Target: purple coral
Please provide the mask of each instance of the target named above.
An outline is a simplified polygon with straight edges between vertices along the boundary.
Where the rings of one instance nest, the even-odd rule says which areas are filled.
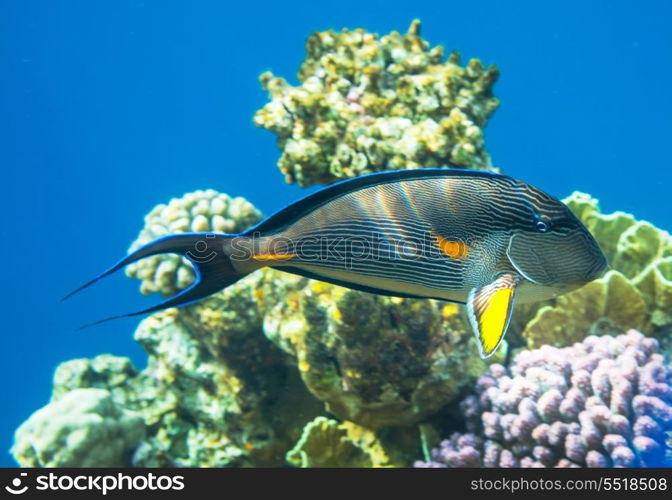
[[[466,398],[460,405],[469,432],[464,434],[455,433],[432,452],[432,461],[415,463],[420,467],[623,467],[672,466],[672,371],[658,352],[658,342],[632,329],[627,334],[616,336],[588,337],[582,342],[566,348],[544,347],[518,354],[509,369],[495,364],[476,383],[477,394]]]

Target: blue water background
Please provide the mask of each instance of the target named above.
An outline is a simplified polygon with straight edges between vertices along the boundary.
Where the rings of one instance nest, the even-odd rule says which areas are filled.
[[[0,415],[0,465],[13,465],[9,452],[15,428],[49,399],[53,370],[60,361],[106,353],[129,356],[142,368],[146,356],[131,338],[138,319],[121,320],[77,333],[72,327],[113,314],[135,310],[149,303],[138,292],[138,283],[119,275],[62,304],[57,299],[122,256],[143,225],[143,216],[156,204],[196,189],[209,188],[248,198],[268,214],[304,193],[298,187],[285,185],[275,163],[279,155],[273,135],[252,125],[252,114],[268,100],[256,79],[267,68],[295,83],[306,37],[314,30],[364,27],[373,32],[405,31],[413,17],[423,19],[422,33],[431,43],[459,49],[465,62],[473,56],[498,65],[502,75],[494,90],[503,103],[486,129],[486,143],[497,166],[562,198],[578,188],[599,198],[605,211],[624,210],[672,230],[670,145],[672,108],[672,1],[458,2],[438,1],[357,1],[322,2],[14,1],[0,3],[0,235],[3,253],[0,287],[2,313],[0,366],[3,400]]]

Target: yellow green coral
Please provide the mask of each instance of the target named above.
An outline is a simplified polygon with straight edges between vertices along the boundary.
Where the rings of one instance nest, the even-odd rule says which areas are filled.
[[[359,29],[314,33],[307,41],[307,56],[299,72],[300,85],[295,87],[267,71],[259,79],[272,98],[254,117],[255,124],[276,133],[282,154],[278,165],[288,181],[304,186],[330,183],[337,180],[388,169],[451,166],[485,169],[492,169],[490,158],[485,149],[482,130],[500,102],[491,94],[498,73],[494,66],[485,69],[479,60],[473,59],[464,67],[460,66],[459,55],[455,51],[445,60],[443,46],[431,47],[420,35],[420,22],[415,20],[406,34],[394,32],[382,37]]]
[[[305,426],[301,437],[293,448],[286,455],[287,462],[296,467],[391,467],[408,465],[409,461],[404,459],[404,453],[388,439],[371,430],[348,421],[340,423],[335,420],[321,416],[316,418]],[[409,429],[412,434],[417,435],[417,430]],[[403,441],[396,436],[398,442]]]
[[[250,203],[242,197],[232,198],[225,194],[210,189],[186,194],[180,198],[174,198],[167,204],[158,204],[145,218],[145,225],[138,237],[129,248],[129,252],[134,250],[157,238],[172,234],[187,232],[202,232],[235,233],[250,227],[261,219],[261,213]],[[175,255],[161,255],[147,258],[126,267],[126,275],[141,280],[141,293],[148,294],[159,292],[165,296],[173,295],[193,283],[194,279],[193,267],[186,259]]]
[[[166,464],[197,466],[250,465],[280,465],[291,438],[301,430],[292,417],[299,407],[307,415],[320,410],[320,406],[300,384],[281,351],[263,338],[262,327],[263,309],[257,307],[258,290],[266,290],[268,294],[281,293],[286,283],[273,290],[275,282],[269,273],[258,273],[245,279],[204,301],[179,310],[172,309],[153,315],[142,322],[136,333],[136,338],[149,354],[149,362],[145,374],[157,382],[175,403],[175,408],[162,415],[154,426],[165,432],[150,436],[145,452],[135,465],[155,464],[157,453],[167,448],[169,452],[161,452],[172,460]],[[181,443],[181,449],[175,449],[175,443]]]
[[[634,282],[643,295],[651,312],[650,317],[650,328],[654,329],[659,328],[666,327],[672,324],[672,257],[659,258],[653,262],[639,274]]]
[[[579,289],[557,298],[554,305],[546,305],[539,308],[536,314],[526,325],[522,333],[529,348],[537,348],[543,345],[569,345],[575,342],[580,342],[587,334],[621,333],[633,328],[640,328],[646,319],[646,304],[637,288],[622,274],[616,271],[610,271],[606,276],[590,283]]]
[[[74,391],[98,389],[106,393],[120,410],[133,412],[141,417],[148,435],[125,450],[127,463],[136,466],[254,466],[283,465],[285,453],[300,434],[302,422],[294,419],[297,411],[309,418],[323,410],[322,406],[304,387],[295,368],[288,361],[287,356],[265,339],[262,330],[264,302],[278,303],[286,291],[307,280],[302,279],[277,281],[277,273],[269,271],[254,274],[206,300],[182,309],[168,309],[142,320],[134,336],[148,353],[148,366],[142,371],[136,370],[128,359],[105,355],[89,360],[81,359],[63,363],[56,371],[52,401],[54,405]],[[78,451],[65,449],[62,456],[83,455]],[[52,465],[67,464],[77,466],[73,461],[51,461]],[[25,454],[17,448],[17,458]]]

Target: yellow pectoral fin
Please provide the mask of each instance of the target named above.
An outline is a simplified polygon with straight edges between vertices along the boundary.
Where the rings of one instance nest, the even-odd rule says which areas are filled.
[[[505,273],[488,285],[478,288],[474,288],[469,295],[468,307],[470,320],[478,340],[481,351],[481,356],[485,358],[490,357],[494,353],[501,342],[508,327],[515,299],[516,286],[519,281],[519,277],[510,273]]]
[[[479,319],[479,338],[482,345],[483,353],[487,356],[492,354],[504,335],[507,325],[511,307],[511,300],[513,297],[513,290],[509,289],[502,289],[493,293],[488,306],[483,312]]]

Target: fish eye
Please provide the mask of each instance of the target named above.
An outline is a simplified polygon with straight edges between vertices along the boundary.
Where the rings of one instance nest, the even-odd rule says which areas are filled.
[[[550,230],[550,222],[546,220],[542,220],[541,219],[537,220],[535,225],[536,229],[540,232],[546,232]]]

